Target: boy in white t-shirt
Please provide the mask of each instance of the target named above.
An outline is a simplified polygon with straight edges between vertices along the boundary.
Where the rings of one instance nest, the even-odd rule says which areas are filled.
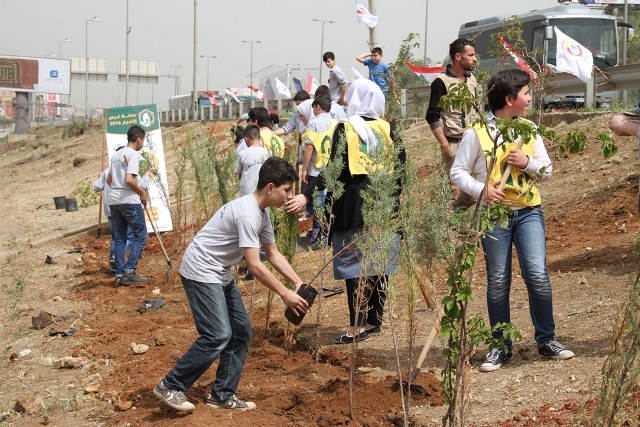
[[[258,181],[260,168],[266,159],[270,157],[268,150],[261,146],[260,141],[260,129],[255,125],[248,125],[244,132],[244,139],[248,147],[237,154],[237,160],[235,172],[240,176],[239,191],[239,196],[242,197],[253,193],[256,189]]]
[[[185,252],[179,272],[190,306],[199,336],[166,376],[160,380],[154,390],[154,394],[170,407],[182,411],[191,411],[196,408],[183,394],[211,365],[220,356],[216,377],[205,404],[217,409],[251,410],[257,405],[238,399],[235,394],[242,373],[252,334],[252,326],[230,268],[244,257],[248,266],[258,280],[281,297],[285,304],[297,314],[307,312],[308,303],[294,291],[289,289],[272,274],[260,260],[259,249],[263,244],[269,261],[276,271],[295,285],[296,290],[302,285],[302,281],[276,247],[268,207],[280,207],[290,198],[293,185],[298,179],[295,169],[284,159],[270,156],[261,167],[257,188],[254,193],[232,201],[220,208],[195,237]]]

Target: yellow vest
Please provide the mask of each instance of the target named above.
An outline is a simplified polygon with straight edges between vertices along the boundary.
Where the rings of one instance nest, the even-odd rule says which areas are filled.
[[[311,129],[306,129],[305,135],[307,139],[311,140],[316,152],[316,159],[315,166],[321,170],[329,162],[331,147],[331,139],[335,128],[337,124],[337,120],[331,119],[330,126],[326,132],[316,132]]]
[[[343,121],[345,129],[348,157],[348,164],[349,170],[352,175],[357,175],[362,174],[367,175],[371,169],[377,170],[381,169],[384,165],[381,161],[372,159],[367,151],[366,144],[355,131],[350,123]],[[394,145],[390,135],[390,127],[389,123],[381,119],[365,122],[372,130],[378,142],[378,147],[383,149],[376,158],[381,159],[386,159],[393,158],[390,154],[394,149]],[[393,170],[393,164],[390,169]]]
[[[515,166],[512,166],[510,175],[507,180],[503,190],[505,197],[503,203],[516,207],[533,207],[541,204],[541,200],[539,191],[536,185],[532,183],[536,177],[530,177],[519,168]],[[500,182],[503,174],[508,165],[506,159],[509,154],[510,150],[516,148],[517,143],[506,143],[496,149],[496,161],[491,171],[489,171],[489,183]],[[485,128],[478,124],[473,126],[479,139],[483,152],[492,152],[494,144],[492,140]],[[527,143],[523,143],[522,150],[531,158],[533,158],[535,141],[536,137],[532,136],[531,140]],[[487,157],[487,168],[491,158]]]
[[[283,157],[285,152],[285,147],[284,143],[280,137],[276,135],[273,131],[269,130],[261,130],[260,133],[264,148],[268,150],[269,154],[274,157]]]

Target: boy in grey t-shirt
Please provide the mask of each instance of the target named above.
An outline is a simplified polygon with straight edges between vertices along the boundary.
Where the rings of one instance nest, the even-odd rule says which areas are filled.
[[[216,378],[205,404],[218,409],[250,410],[256,407],[254,403],[240,400],[235,395],[248,351],[252,332],[252,326],[230,268],[244,257],[248,266],[258,280],[281,297],[285,304],[296,313],[305,313],[308,308],[308,303],[294,291],[287,288],[261,263],[259,255],[260,243],[264,246],[269,262],[283,276],[295,285],[296,290],[302,285],[302,281],[276,246],[267,207],[280,207],[289,198],[294,181],[299,180],[296,171],[288,162],[281,158],[271,157],[261,167],[256,192],[232,201],[221,207],[195,237],[185,252],[179,272],[190,305],[197,331],[200,335],[167,375],[158,382],[153,392],[167,405],[180,411],[192,411],[195,407],[183,393],[210,367],[216,358],[220,356]]]
[[[148,237],[143,208],[147,202],[147,193],[138,183],[140,152],[145,142],[145,131],[139,125],[133,125],[127,132],[127,146],[115,152],[111,159],[111,165],[106,184],[110,185],[109,204],[114,231],[115,243],[114,247],[115,265],[115,286],[128,285],[145,283],[149,280],[136,273],[137,264]],[[132,228],[133,236],[131,251],[125,263],[125,249],[128,227]]]
[[[247,148],[237,154],[237,162],[235,172],[240,176],[239,191],[239,196],[242,197],[252,193],[256,190],[260,169],[265,160],[270,157],[268,150],[260,145],[260,129],[255,125],[248,125],[244,132],[244,138],[247,145]]]

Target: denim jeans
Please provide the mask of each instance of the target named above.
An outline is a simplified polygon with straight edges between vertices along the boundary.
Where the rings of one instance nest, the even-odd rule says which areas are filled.
[[[114,228],[111,216],[107,217],[111,235],[111,241],[109,255],[109,260],[115,260],[115,235]],[[131,247],[133,239],[133,232],[132,228],[128,226],[127,229],[127,240],[125,246],[125,254]]]
[[[211,393],[213,397],[222,402],[235,393],[242,373],[252,334],[252,326],[236,284],[233,280],[228,284],[198,282],[181,276],[182,281],[189,303],[197,330],[200,335],[163,380],[168,389],[184,391],[188,389],[213,363],[219,355],[220,359]]]
[[[487,288],[487,301],[490,324],[492,328],[498,322],[510,322],[509,294],[511,285],[512,269],[512,242],[516,250],[522,275],[527,288],[530,314],[535,331],[534,339],[540,346],[555,337],[555,325],[553,317],[552,292],[546,262],[546,249],[544,219],[541,207],[517,209],[509,218],[508,229],[496,226],[493,232],[487,234],[482,240],[488,281]],[[502,338],[502,331],[495,331],[494,338]],[[510,349],[513,343],[508,339],[504,341]]]
[[[116,277],[120,276],[124,273],[131,273],[135,271],[139,259],[148,237],[145,221],[143,208],[141,204],[124,204],[122,205],[110,205],[111,214],[111,218],[113,226],[115,246],[114,248],[115,262],[114,266]],[[131,227],[133,234],[131,249],[129,256],[125,264],[125,250],[127,238],[127,227]]]

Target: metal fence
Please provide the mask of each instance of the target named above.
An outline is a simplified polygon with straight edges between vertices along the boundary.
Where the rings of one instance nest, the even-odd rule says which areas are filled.
[[[195,112],[191,109],[167,110],[159,112],[161,117],[161,122],[178,122],[198,120],[205,120],[228,119],[238,118],[244,113],[249,111],[249,109],[255,106],[260,106],[260,103],[243,103],[231,102],[226,105],[220,105],[216,107],[204,107],[198,108]],[[266,101],[261,105],[271,112],[275,112],[280,116],[285,117],[293,115],[295,111],[295,105],[291,99],[279,99],[271,101]]]

